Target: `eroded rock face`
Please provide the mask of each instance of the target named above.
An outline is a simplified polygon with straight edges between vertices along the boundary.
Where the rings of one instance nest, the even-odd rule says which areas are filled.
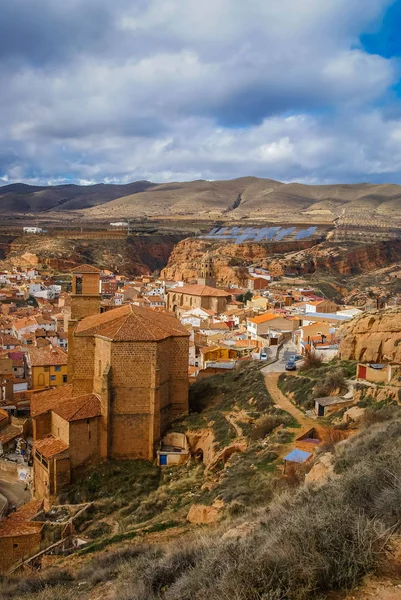
[[[209,524],[217,522],[220,518],[221,514],[221,510],[225,504],[223,502],[216,500],[214,504],[210,506],[198,504],[194,504],[191,506],[187,516],[187,521],[193,524]]]
[[[401,260],[401,240],[381,241],[371,244],[326,241],[321,243],[311,240],[295,242],[263,243],[245,242],[241,244],[218,243],[196,238],[187,238],[178,243],[171,254],[167,266],[162,272],[162,278],[190,282],[196,279],[201,260],[205,253],[210,253],[213,257],[217,281],[224,285],[231,284],[239,286],[243,285],[247,278],[246,268],[252,264],[269,269],[273,274],[280,275],[287,273],[301,276],[319,271],[347,276],[360,274],[387,267]]]
[[[381,311],[377,311],[359,316],[348,323],[341,328],[341,333],[342,339],[339,351],[341,358],[348,360],[356,360],[361,362],[384,363],[401,363],[401,308],[394,308]]]

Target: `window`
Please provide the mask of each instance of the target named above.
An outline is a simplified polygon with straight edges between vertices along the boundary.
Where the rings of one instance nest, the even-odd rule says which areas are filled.
[[[77,276],[76,279],[76,294],[82,294],[82,278],[81,276]]]
[[[56,372],[60,372],[61,371],[61,367],[59,366],[55,366],[55,370]]]
[[[67,383],[67,379],[68,379],[67,375],[63,375],[63,383]]]
[[[51,375],[50,377],[51,381],[55,381],[56,380],[56,376],[55,375]]]
[[[44,370],[45,372],[49,372],[49,366],[44,366]]]
[[[15,543],[13,545],[13,549],[18,549],[19,548],[19,544]]]

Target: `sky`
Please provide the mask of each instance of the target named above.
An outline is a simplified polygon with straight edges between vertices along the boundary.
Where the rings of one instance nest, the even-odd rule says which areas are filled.
[[[157,0],[5,0],[0,6],[0,185],[20,181],[33,184],[90,183],[100,182],[121,183],[145,179],[156,182],[225,179],[250,175],[280,180],[310,183],[401,182],[401,0]]]

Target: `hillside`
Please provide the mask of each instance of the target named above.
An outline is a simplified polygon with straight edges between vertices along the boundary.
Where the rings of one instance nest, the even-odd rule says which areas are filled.
[[[272,180],[253,177],[246,177],[225,181],[200,181],[153,184],[144,180],[124,185],[101,184],[86,186],[68,185],[43,187],[12,184],[0,188],[0,213],[56,214],[60,212],[92,220],[100,220],[162,216],[166,218],[200,216],[205,219],[245,219],[277,221],[332,223],[337,218],[360,222],[401,224],[401,186],[389,184],[319,185],[315,186],[296,183],[287,184]]]
[[[130,194],[141,192],[154,184],[146,181],[139,181],[124,185],[100,184],[87,186],[71,185],[47,186],[33,186],[22,184],[12,184],[0,187],[0,212],[11,213],[40,213],[48,211],[66,211],[83,209],[109,202],[114,199]]]
[[[248,449],[241,454],[233,454],[226,463],[208,471],[195,462],[187,466],[161,471],[149,463],[132,460],[130,469],[125,463],[103,465],[78,482],[73,491],[81,501],[84,492],[94,503],[91,521],[81,524],[83,534],[93,540],[88,546],[69,556],[49,556],[47,563],[38,574],[29,572],[0,581],[0,596],[12,600],[71,600],[76,597],[86,600],[196,600],[229,598],[235,600],[317,600],[325,598],[336,600],[353,599],[394,600],[398,598],[400,538],[400,489],[401,474],[398,448],[401,440],[400,407],[387,405],[367,410],[360,430],[343,443],[328,443],[317,456],[316,467],[331,466],[318,478],[289,475],[287,479],[280,477],[277,461],[281,446],[288,444],[288,430],[276,426],[274,431],[256,421],[247,434]],[[190,426],[197,425],[197,415],[214,420],[213,430],[223,440],[227,435],[210,411],[235,409],[240,417],[247,404],[270,412],[274,410],[268,394],[258,387],[256,372],[249,372],[245,384],[242,377],[215,380],[211,387],[219,392],[213,401],[206,381],[196,390]],[[193,501],[216,505],[216,494],[223,507],[221,523],[203,530],[186,522],[184,516]],[[257,404],[239,403],[244,390],[255,386]],[[279,420],[285,419],[285,414],[275,411]],[[230,400],[232,390],[240,395]]]

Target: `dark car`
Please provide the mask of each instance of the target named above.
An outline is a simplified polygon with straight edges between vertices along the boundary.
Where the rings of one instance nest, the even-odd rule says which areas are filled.
[[[297,368],[294,360],[290,360],[286,363],[285,368],[285,370],[288,371],[295,371]]]

